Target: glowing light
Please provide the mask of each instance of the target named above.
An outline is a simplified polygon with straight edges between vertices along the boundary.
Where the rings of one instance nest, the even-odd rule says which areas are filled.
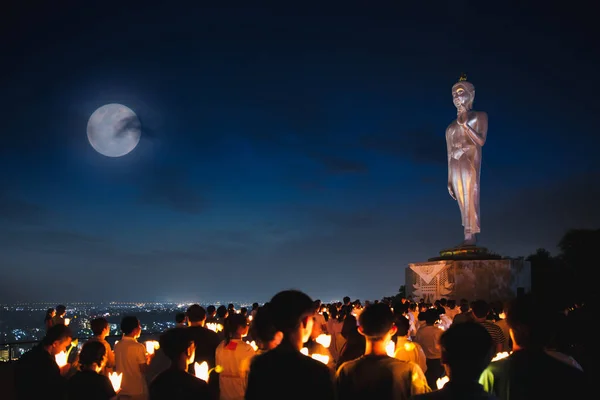
[[[246,342],[251,345],[255,352],[256,351],[258,350],[258,346],[256,345],[255,341],[251,341],[253,342]]]
[[[217,333],[223,330],[223,325],[218,323],[206,323],[206,328],[213,331]]]
[[[114,390],[117,394],[120,391],[121,387],[122,377],[122,373],[111,372],[113,373],[109,373],[109,380],[110,380]]]
[[[329,356],[325,355],[317,354],[312,354],[311,357],[312,358],[323,363],[327,365],[329,361]]]
[[[67,353],[66,353],[63,351],[55,355],[55,360],[57,365],[61,368],[67,365]]]
[[[329,347],[331,343],[331,336],[326,334],[320,334],[315,340],[316,342],[320,344],[326,348],[330,348]]]
[[[405,351],[410,352],[408,351],[412,351],[416,348],[415,347],[414,343],[412,343],[406,342],[405,344],[404,342],[404,347]]]
[[[449,382],[449,377],[447,376],[443,376],[445,377],[439,378],[437,379],[436,384],[438,390],[443,388],[446,383]]]
[[[308,348],[303,348],[299,351],[303,354],[307,356],[309,355],[309,353]]]
[[[511,354],[508,352],[500,352],[495,355],[495,357],[490,361],[494,362],[504,358],[506,358]]]
[[[390,340],[387,344],[386,347],[386,352],[389,357],[394,357],[395,353],[395,344],[394,342]]]
[[[196,361],[194,364],[194,368],[195,376],[199,379],[204,380],[202,381],[208,382],[209,374],[209,370],[207,362],[206,361],[199,364]]]
[[[157,350],[161,347],[160,346],[158,341],[147,341],[145,342],[146,348],[146,350],[148,354],[154,354],[155,350]]]
[[[64,318],[64,325],[68,326],[70,323],[70,318]]]

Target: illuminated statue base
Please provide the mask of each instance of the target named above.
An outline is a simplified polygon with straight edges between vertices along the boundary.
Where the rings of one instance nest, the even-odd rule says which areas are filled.
[[[440,257],[433,258],[426,262],[409,264],[405,271],[406,297],[417,301],[422,298],[428,303],[442,298],[459,300],[464,298],[470,301],[481,299],[489,301],[505,301],[523,293],[531,292],[531,274],[530,263],[521,259],[503,259],[484,250],[473,246],[473,251],[459,252],[448,250],[440,251]]]

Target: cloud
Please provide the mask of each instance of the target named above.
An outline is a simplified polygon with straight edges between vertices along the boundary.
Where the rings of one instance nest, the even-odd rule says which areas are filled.
[[[205,210],[206,205],[206,201],[199,191],[189,180],[187,174],[182,168],[170,167],[161,167],[150,172],[145,183],[142,185],[139,199],[141,203],[148,204],[159,205],[181,213],[190,214],[198,214]]]
[[[0,220],[11,223],[17,223],[25,225],[37,225],[42,223],[50,216],[50,212],[42,206],[18,198],[5,193],[0,192]]]
[[[447,161],[445,137],[443,132],[437,132],[431,128],[424,127],[424,128],[408,131],[401,132],[396,130],[391,130],[380,133],[364,135],[359,139],[360,146],[365,149],[370,150],[397,157],[405,158],[415,162],[440,165],[446,165]]]

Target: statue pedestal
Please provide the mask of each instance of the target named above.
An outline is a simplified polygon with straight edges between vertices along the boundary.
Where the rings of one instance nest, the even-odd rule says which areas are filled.
[[[426,262],[410,263],[405,272],[405,281],[407,297],[416,301],[423,297],[428,303],[443,298],[459,300],[464,298],[470,301],[481,299],[488,301],[505,301],[515,297],[519,294],[531,291],[531,270],[529,262],[521,259],[503,259],[499,256],[488,252],[485,248],[473,246],[461,246],[454,248],[440,251],[440,256],[431,258]]]

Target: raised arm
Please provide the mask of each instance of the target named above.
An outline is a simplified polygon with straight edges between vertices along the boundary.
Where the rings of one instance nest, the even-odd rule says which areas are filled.
[[[464,127],[467,134],[475,144],[481,147],[485,144],[487,134],[488,124],[488,118],[487,113],[483,112],[477,112],[476,119],[475,123],[477,130],[472,127],[468,122],[468,120],[463,124],[460,125]]]

